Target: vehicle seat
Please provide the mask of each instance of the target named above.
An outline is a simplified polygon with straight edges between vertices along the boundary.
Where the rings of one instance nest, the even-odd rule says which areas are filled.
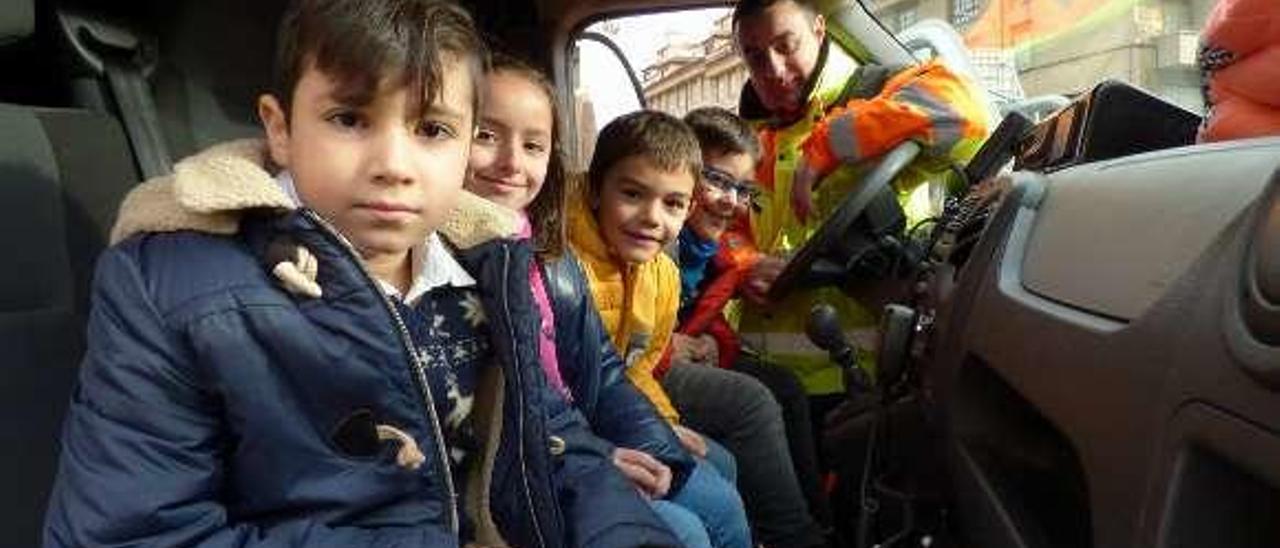
[[[256,102],[258,95],[270,89],[276,27],[281,18],[285,3],[256,0],[225,0],[220,2],[189,1],[169,3],[163,15],[164,25],[147,30],[156,34],[161,54],[155,73],[150,77],[158,118],[169,150],[175,161],[215,144],[233,139],[263,136],[256,114]],[[235,29],[235,40],[227,40],[226,29]]]
[[[84,346],[84,326],[89,307],[88,294],[94,260],[106,245],[107,235],[122,197],[138,178],[125,134],[118,121],[104,114],[83,110],[0,103],[0,247],[6,254],[5,268],[0,269],[0,352],[3,356],[0,389],[0,486],[0,545],[37,546],[47,498],[56,471],[61,423]],[[0,0],[0,47],[28,38],[34,29],[34,6],[32,0]]]

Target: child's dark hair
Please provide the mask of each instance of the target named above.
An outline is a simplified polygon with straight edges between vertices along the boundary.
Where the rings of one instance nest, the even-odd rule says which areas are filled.
[[[692,130],[680,119],[662,112],[650,110],[642,110],[621,116],[613,120],[600,131],[588,172],[588,184],[586,198],[594,203],[598,200],[605,175],[617,163],[629,157],[642,156],[650,160],[660,169],[673,172],[685,170],[697,181],[702,167],[700,146]]]
[[[692,129],[698,140],[703,152],[712,151],[733,154],[746,154],[756,161],[760,160],[761,148],[755,131],[744,119],[721,107],[702,107],[689,112],[684,116],[683,121]]]
[[[735,4],[731,21],[732,26],[736,28],[742,19],[755,17],[774,5],[785,2],[792,2],[801,8],[811,16],[816,15],[820,13],[814,0],[740,0]]]
[[[541,90],[551,107],[552,119],[552,132],[547,171],[541,190],[527,208],[526,212],[531,222],[535,252],[544,260],[558,257],[563,253],[566,239],[564,217],[566,205],[566,187],[568,183],[565,158],[562,145],[562,135],[557,97],[554,86],[544,72],[517,57],[501,52],[493,53],[489,70],[490,75],[502,72],[513,74],[524,78]]]
[[[311,64],[338,82],[342,99],[354,105],[370,103],[384,85],[407,86],[412,96],[423,98],[416,108],[420,116],[440,97],[444,81],[444,64],[457,61],[469,70],[472,82],[473,111],[478,110],[479,92],[487,56],[484,44],[467,12],[449,0],[292,0],[278,28],[273,93],[288,113],[293,92],[305,69]]]

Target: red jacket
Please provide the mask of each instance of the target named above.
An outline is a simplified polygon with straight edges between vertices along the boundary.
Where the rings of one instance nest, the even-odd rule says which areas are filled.
[[[744,236],[747,232],[731,230],[724,234],[718,250],[709,267],[714,269],[715,278],[704,284],[690,313],[679,324],[675,332],[690,336],[710,335],[716,341],[718,358],[717,365],[722,368],[731,369],[739,353],[740,343],[735,331],[723,314],[725,306],[736,296],[739,286],[743,283],[759,257],[759,253]],[[668,345],[667,351],[655,373],[655,377],[661,377],[670,367],[671,345]]]

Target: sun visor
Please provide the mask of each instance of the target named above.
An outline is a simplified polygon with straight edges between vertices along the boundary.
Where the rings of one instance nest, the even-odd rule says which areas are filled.
[[[34,29],[35,9],[33,0],[0,0],[0,45],[17,41],[30,35]]]

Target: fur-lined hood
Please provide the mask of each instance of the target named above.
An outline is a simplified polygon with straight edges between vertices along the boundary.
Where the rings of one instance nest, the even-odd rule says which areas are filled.
[[[189,230],[217,234],[234,234],[239,229],[239,221],[244,211],[256,209],[292,210],[297,207],[291,197],[276,184],[265,141],[258,139],[247,139],[218,144],[178,162],[172,174],[146,181],[132,190],[123,202],[110,238],[113,244],[138,233]],[[463,250],[496,238],[509,237],[518,232],[519,220],[515,213],[464,190],[457,206],[439,230],[440,234]]]

